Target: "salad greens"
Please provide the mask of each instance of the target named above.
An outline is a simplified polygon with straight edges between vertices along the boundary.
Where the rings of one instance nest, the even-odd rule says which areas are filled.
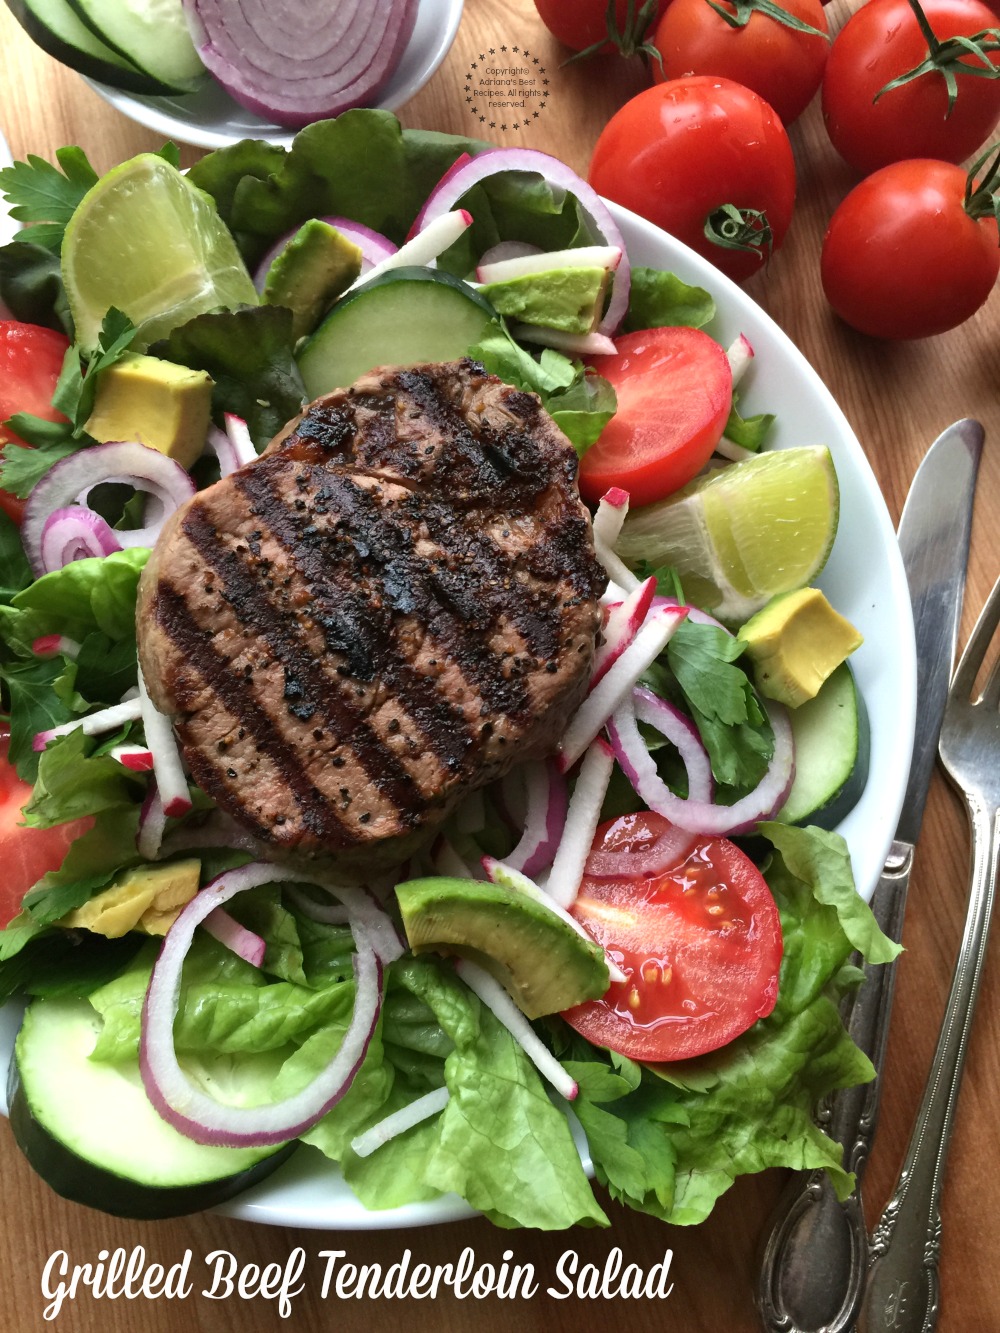
[[[853,950],[881,962],[896,952],[854,889],[846,846],[836,834],[766,823],[759,831],[771,846],[764,871],[780,911],[785,943],[777,1008],[722,1052],[655,1068],[591,1046],[556,1016],[536,1026],[581,1088],[569,1116],[554,1103],[523,1049],[443,959],[407,956],[390,966],[380,1023],[348,1095],[303,1137],[336,1163],[364,1205],[381,1210],[455,1191],[501,1226],[564,1227],[608,1222],[582,1167],[572,1125],[583,1133],[597,1179],[612,1198],[674,1223],[698,1223],[738,1175],[772,1166],[826,1167],[841,1195],[851,1188],[838,1148],[813,1123],[816,1102],[837,1088],[869,1079],[874,1071],[845,1032],[837,1005],[859,974],[847,964]],[[156,950],[139,936],[86,941],[53,925],[140,862],[134,839],[145,782],[109,756],[130,729],[99,741],[71,731],[35,754],[33,734],[118,698],[136,683],[135,600],[146,549],[81,560],[33,581],[13,525],[0,514],[0,680],[12,727],[10,758],[35,788],[24,819],[35,828],[91,816],[94,824],[27,896],[21,916],[0,933],[0,998],[17,993],[85,996],[103,1021],[93,1060],[135,1065],[143,1000]],[[263,969],[254,968],[202,932],[187,957],[175,1036],[184,1065],[246,1106],[287,1096],[328,1063],[350,1021],[353,999],[351,931],[311,920],[278,888],[262,888],[233,899],[232,915],[266,942]],[[480,142],[402,129],[388,112],[353,111],[301,131],[290,151],[251,140],[209,154],[190,171],[190,179],[213,199],[250,264],[279,236],[314,215],[344,215],[402,241],[430,190],[460,153],[482,151]],[[293,355],[290,311],[265,305],[197,316],[150,350],[156,355],[209,371],[215,383],[212,412],[241,414],[259,448],[300,408],[303,394]],[[772,755],[774,735],[738,658],[741,644],[719,628],[686,622],[646,679],[694,718],[726,800],[756,785]],[[60,170],[35,158],[0,173],[0,187],[30,228],[0,252],[0,292],[18,317],[67,325],[56,256],[63,229],[95,175],[78,148],[58,153]],[[475,188],[473,225],[440,262],[463,276],[483,251],[509,235],[555,250],[590,239],[577,201],[540,181],[497,179]],[[499,320],[473,352],[494,374],[538,395],[582,453],[616,409],[608,382],[558,351],[526,352]],[[49,466],[82,445],[97,375],[129,346],[131,324],[112,311],[89,365],[71,350],[59,391],[68,426],[17,419],[12,426],[38,447],[4,449],[0,485],[25,496]],[[626,328],[707,323],[715,313],[711,296],[670,274],[636,266]],[[361,1159],[349,1146],[359,1132],[434,1088],[451,1092],[444,1111]],[[760,448],[770,417],[741,418],[734,408],[727,431],[743,448]],[[67,635],[79,648],[39,661],[31,646],[39,635]],[[201,879],[248,860],[244,852],[206,851]],[[509,850],[510,834],[494,819],[482,836],[490,851]]]

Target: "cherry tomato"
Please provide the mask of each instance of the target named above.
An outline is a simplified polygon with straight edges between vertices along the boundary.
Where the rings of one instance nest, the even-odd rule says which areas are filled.
[[[536,8],[543,23],[560,42],[576,51],[598,46],[596,53],[611,53],[616,46],[607,39],[607,0],[535,0]],[[617,32],[625,35],[628,24],[629,0],[615,0]],[[650,20],[650,29],[667,6],[670,0],[659,0],[656,9]],[[642,9],[642,0],[636,0],[635,11]]]
[[[767,258],[760,248],[732,249],[706,237],[705,226],[711,218],[718,229],[728,225],[722,211],[727,205],[764,214],[773,236],[773,249],[779,248],[791,220],[795,195],[795,168],[788,137],[775,111],[754,92],[727,79],[713,76],[694,76],[665,82],[636,95],[612,117],[598,139],[589,170],[589,181],[600,193],[647,218],[697,251],[739,282],[755,273]],[[757,222],[748,218],[748,231],[760,240]]]
[[[782,943],[779,913],[766,883],[752,862],[731,842],[718,838],[698,838],[685,860],[655,878],[601,879],[585,877],[572,913],[609,952],[628,979],[611,985],[604,998],[568,1010],[563,1017],[590,1042],[636,1059],[658,1062],[690,1058],[726,1045],[771,1011],[776,1003]],[[667,823],[655,814],[622,817],[632,821],[628,836],[654,835]],[[620,820],[612,820],[597,831],[593,848],[600,849],[609,838],[621,846]]]
[[[89,817],[44,830],[20,826],[23,808],[31,798],[32,786],[21,780],[7,758],[9,735],[4,729],[0,734],[0,864],[3,868],[0,877],[0,928],[5,927],[20,911],[23,897],[46,872],[59,868],[71,843],[93,825],[93,819]]]
[[[833,43],[824,75],[822,101],[827,130],[838,153],[859,172],[866,174],[892,162],[927,157],[958,163],[969,157],[984,143],[1000,118],[1000,80],[957,73],[957,97],[950,113],[945,77],[933,70],[874,99],[888,83],[920,65],[928,55],[928,43],[907,0],[870,0],[855,12]],[[996,16],[979,0],[923,0],[922,6],[935,35],[942,40],[956,36],[969,36],[996,25]],[[966,52],[962,62],[970,66],[978,62]],[[996,52],[986,58],[1000,66]]]
[[[23,443],[12,432],[4,430],[2,423],[21,410],[54,422],[66,419],[50,405],[69,341],[63,334],[51,329],[11,320],[0,320],[0,445],[12,441]],[[20,523],[25,502],[4,491],[0,491],[0,507],[16,522]]]
[[[896,163],[883,168],[858,184],[835,211],[824,239],[820,272],[826,297],[836,312],[850,325],[864,333],[884,338],[920,338],[943,332],[968,319],[988,298],[1000,269],[997,222],[993,216],[972,217],[964,206],[966,175],[962,169],[949,163],[926,159]]]
[[[633,505],[649,504],[680,488],[701,470],[721,437],[731,409],[732,373],[723,348],[700,330],[683,327],[666,327],[626,334],[616,339],[617,355],[596,357],[593,364],[617,391],[618,410],[580,462],[579,487],[585,499],[596,503],[611,485],[628,489]]]
[[[759,10],[752,12],[745,26],[733,27],[705,0],[673,0],[654,32],[653,44],[662,56],[662,72],[656,61],[651,62],[654,80],[660,82],[690,73],[724,76],[753,90],[774,108],[786,127],[804,111],[819,87],[830,46],[826,37],[794,29]],[[828,23],[820,0],[780,0],[782,9],[826,35]],[[724,8],[735,15],[736,7],[728,0],[720,0]]]

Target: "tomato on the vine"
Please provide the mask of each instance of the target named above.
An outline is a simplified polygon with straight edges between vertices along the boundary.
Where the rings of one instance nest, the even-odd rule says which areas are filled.
[[[0,728],[0,860],[3,870],[0,880],[0,927],[5,927],[20,911],[23,897],[46,872],[59,868],[71,843],[91,827],[94,821],[89,817],[43,830],[22,826],[22,810],[31,798],[33,786],[21,779],[7,757],[9,738],[6,728]]]
[[[833,309],[853,328],[876,337],[896,339],[920,338],[944,332],[967,320],[988,299],[1000,269],[995,195],[1000,186],[1000,154],[983,180],[973,184],[959,166],[927,158],[892,164],[867,177],[845,198],[833,215],[823,242],[821,273],[824,290]]]
[[[1000,77],[962,71],[1000,69],[996,42],[985,41],[981,57],[949,39],[969,38],[996,28],[996,15],[980,0],[921,0],[929,32],[924,31],[908,0],[870,0],[856,11],[834,41],[825,70],[822,89],[823,113],[830,138],[840,155],[859,172],[866,174],[890,163],[915,158],[935,158],[959,164],[982,146],[1000,119]],[[925,71],[891,88],[891,83],[932,62]]]
[[[779,248],[791,220],[795,196],[795,166],[787,134],[773,108],[752,91],[728,79],[712,76],[695,76],[666,81],[633,97],[612,117],[597,140],[589,171],[589,181],[599,193],[634,211],[686,243],[734,279],[743,281],[762,267],[770,250]]]
[[[595,368],[614,386],[618,410],[580,461],[579,484],[583,498],[595,503],[613,485],[629,490],[633,504],[644,505],[663,498],[691,480],[709,459],[724,430],[732,404],[732,373],[724,349],[704,332],[686,327],[666,327],[624,334],[616,339],[616,355],[595,358]]]
[[[560,42],[575,51],[602,54],[610,53],[617,48],[629,55],[640,48],[645,37],[671,0],[612,0],[614,7],[613,21],[617,37],[613,43],[608,37],[608,0],[535,0],[536,9],[543,23]],[[630,6],[632,13],[632,28],[630,32]]]
[[[780,11],[789,16],[789,23],[775,16],[773,7],[756,0],[718,0],[732,19],[723,18],[712,0],[673,0],[654,32],[653,44],[661,54],[662,70],[656,61],[652,62],[653,77],[658,82],[691,73],[724,76],[753,90],[774,108],[786,127],[802,113],[820,86],[829,48],[827,20],[820,0],[779,0]],[[814,32],[795,25],[808,25]]]
[[[3,427],[3,422],[21,411],[52,421],[66,420],[50,403],[69,343],[65,335],[52,329],[12,320],[0,320],[0,446],[9,442],[21,443],[17,436]],[[16,522],[20,522],[25,502],[5,491],[0,491],[0,508]]]
[[[562,1015],[568,1023],[592,1043],[642,1061],[659,1062],[691,1058],[726,1045],[772,1011],[776,1002],[783,945],[778,908],[758,869],[730,840],[700,836],[686,857],[672,868],[647,877],[606,879],[585,876],[572,912],[625,972],[625,982],[613,982],[603,998],[576,1006]],[[649,812],[622,817],[629,822],[627,834],[638,842],[653,840],[667,822]],[[593,849],[600,850],[606,842],[622,850],[621,819],[610,821],[597,831]]]

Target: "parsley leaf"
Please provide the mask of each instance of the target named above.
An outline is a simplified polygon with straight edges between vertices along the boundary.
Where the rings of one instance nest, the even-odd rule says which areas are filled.
[[[0,171],[0,191],[9,202],[11,216],[17,221],[29,224],[19,232],[19,240],[40,245],[56,253],[60,250],[66,225],[83,197],[99,179],[82,150],[76,146],[57,149],[58,167],[35,155],[29,154],[26,161],[19,161]]]

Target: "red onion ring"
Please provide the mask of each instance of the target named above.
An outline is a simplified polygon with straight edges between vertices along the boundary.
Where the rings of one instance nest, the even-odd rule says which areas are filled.
[[[533,761],[524,766],[527,811],[522,836],[513,850],[504,860],[505,865],[531,878],[552,864],[564,832],[568,805],[568,794],[565,780],[553,761]]]
[[[42,556],[43,534],[46,521],[53,512],[74,503],[84,505],[93,488],[106,483],[127,485],[148,493],[146,525],[139,529],[117,531],[115,536],[122,548],[153,546],[165,519],[196,492],[194,482],[180,464],[156,450],[135,442],[112,442],[83,449],[55,464],[35,485],[26,504],[21,530],[22,542],[34,575],[40,578],[46,571]]]
[[[148,1097],[162,1118],[195,1142],[225,1146],[268,1146],[299,1137],[346,1094],[363,1062],[381,1014],[384,969],[364,926],[357,920],[352,927],[358,948],[354,956],[355,1008],[339,1050],[323,1071],[305,1088],[280,1102],[256,1107],[225,1106],[193,1084],[178,1063],[172,1029],[179,1004],[182,968],[196,929],[213,911],[248,889],[275,882],[304,879],[301,871],[265,863],[254,863],[222,874],[187,903],[166,935],[154,968],[143,1006],[140,1049],[140,1073]]]
[[[640,685],[633,690],[632,705],[637,719],[653,727],[676,747],[687,771],[689,799],[701,802],[712,802],[714,797],[714,782],[710,760],[695,723],[674,705],[658,696],[646,687]]]
[[[585,867],[585,876],[597,879],[613,878],[618,879],[652,878],[677,865],[688,853],[694,841],[694,834],[667,822],[667,827],[653,838],[644,838],[640,846],[636,837],[630,837],[628,848],[620,850],[591,849]]]
[[[522,258],[543,253],[540,247],[527,242],[517,241],[502,241],[486,250],[480,258],[477,267],[477,280],[486,281],[480,276],[483,269],[493,264],[504,262],[511,259]],[[471,160],[470,156],[466,155],[466,160]]]
[[[237,470],[240,464],[236,450],[228,434],[214,425],[210,425],[206,438],[204,454],[213,453],[219,464],[221,478],[230,475]]]
[[[41,533],[40,558],[45,572],[52,572],[80,559],[105,556],[123,547],[110,526],[99,514],[86,507],[75,505],[54,510],[45,520]]]
[[[363,928],[371,945],[384,965],[388,966],[405,952],[406,946],[395,924],[384,910],[375,895],[366,887],[339,885],[327,878],[309,881],[339,900],[339,907],[318,902],[293,886],[286,891],[303,914],[316,921],[328,924],[350,924],[356,922]]]
[[[775,746],[771,762],[758,788],[732,805],[726,806],[676,796],[660,778],[638,730],[636,715],[630,701],[618,709],[608,723],[608,730],[617,760],[638,794],[649,808],[679,827],[695,833],[722,836],[750,831],[760,821],[772,817],[786,801],[794,776],[794,746],[786,709],[770,700],[761,699],[773,727]]]
[[[452,209],[472,187],[491,176],[504,171],[517,171],[541,175],[546,182],[573,195],[579,202],[595,229],[607,244],[621,250],[622,258],[614,278],[610,302],[596,332],[613,336],[627,312],[630,289],[630,267],[623,237],[607,206],[591,186],[559,160],[537,150],[527,149],[497,148],[484,151],[461,166],[456,166],[446,173],[425,202],[414,224],[413,232],[419,232],[433,220]]]

